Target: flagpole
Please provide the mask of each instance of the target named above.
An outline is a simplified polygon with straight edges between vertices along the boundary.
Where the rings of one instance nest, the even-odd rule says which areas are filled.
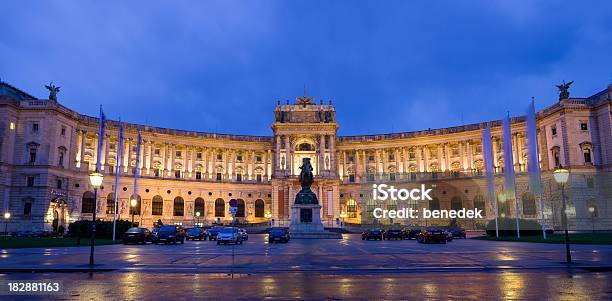
[[[519,213],[518,199],[516,195],[514,167],[512,147],[511,123],[509,113],[509,111],[507,115],[504,119],[502,125],[502,131],[504,143],[504,172],[505,182],[506,200],[510,199],[514,199],[515,205],[515,210],[516,228],[517,238],[520,238]]]
[[[137,142],[136,153],[136,163],[134,175],[134,186],[133,199],[137,200],[137,201],[141,201],[142,200],[138,200],[138,180],[140,171],[140,161],[141,141],[142,141],[141,137],[140,128],[138,128]],[[131,208],[132,212],[133,215],[134,213],[135,208]],[[139,212],[140,217],[142,217],[142,212]],[[142,208],[142,204],[140,204],[141,206],[141,210]]]
[[[122,162],[123,152],[123,129],[121,119],[119,119],[118,128],[118,135],[117,152],[115,168],[115,175],[114,194],[113,192],[114,198],[114,207],[113,230],[113,240],[117,239],[116,238],[116,226],[118,206],[118,196],[117,191],[118,193],[119,180],[121,172],[121,166],[120,162]]]
[[[540,202],[541,223],[542,233],[545,241],[547,237],[545,225],[544,204],[544,198],[541,180],[539,161],[537,130],[537,123],[535,111],[535,102],[533,97],[528,110],[527,119],[528,149],[529,153],[528,160],[528,168],[531,188],[535,193],[533,194],[539,194]]]
[[[484,164],[486,179],[488,196],[489,200],[493,202],[493,206],[495,214],[495,229],[496,237],[499,237],[499,233],[498,218],[499,213],[495,191],[494,167],[493,162],[492,144],[491,135],[491,130],[490,126],[486,126],[483,132],[482,137],[483,154],[484,160]]]

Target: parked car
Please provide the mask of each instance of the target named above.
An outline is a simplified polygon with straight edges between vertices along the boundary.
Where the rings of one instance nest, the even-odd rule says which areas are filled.
[[[182,245],[185,240],[185,231],[182,226],[176,225],[169,226],[164,226],[160,227],[157,233],[153,238],[153,242],[156,244],[161,243],[171,243],[175,244],[179,241]]]
[[[386,231],[384,231],[383,237],[384,235],[384,239],[389,240],[393,239],[400,240],[404,240],[406,236],[406,233],[401,229],[390,229]]]
[[[158,233],[159,229],[159,227],[155,227],[151,230],[152,236],[154,236]]]
[[[201,228],[197,227],[193,227],[186,230],[186,235],[185,239],[188,240],[202,240],[202,239],[206,240],[206,235],[205,231]]]
[[[446,230],[449,232],[450,232],[453,238],[466,238],[466,233],[465,229],[460,228],[456,227],[450,227]]]
[[[224,228],[225,227],[219,226],[214,226],[206,230],[206,234],[209,240],[216,240],[218,234],[220,230]]]
[[[410,229],[406,231],[406,235],[407,239],[417,239],[420,233],[421,233],[421,229]]]
[[[434,243],[432,242],[440,243],[444,243],[444,245],[447,241],[447,233],[443,230],[444,229],[431,227],[426,229],[422,230],[417,239],[418,243]]]
[[[248,240],[248,234],[246,230],[241,228],[240,227],[239,232],[241,235],[243,240]]]
[[[377,240],[383,240],[384,236],[384,232],[382,229],[378,228],[372,228],[374,229],[369,229],[364,231],[362,234],[362,240],[368,240],[372,239]]]
[[[220,230],[216,237],[216,239],[217,245],[224,244],[232,243],[233,244],[242,244],[243,242],[242,236],[237,227],[225,227],[224,228]]]
[[[288,230],[285,228],[272,228],[269,233],[268,240],[269,243],[279,242],[283,242],[285,243],[289,242],[290,238],[290,234]]]
[[[132,243],[141,244],[146,244],[146,242],[150,242],[152,238],[152,232],[145,228],[134,227],[129,229],[123,234],[123,243],[127,245],[128,244],[134,242]]]

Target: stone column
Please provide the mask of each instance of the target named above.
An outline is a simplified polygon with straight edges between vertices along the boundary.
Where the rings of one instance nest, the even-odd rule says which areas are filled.
[[[79,168],[81,167],[84,160],[85,136],[86,136],[84,131],[82,130],[77,130],[77,144],[76,167]]]
[[[232,158],[231,156],[232,162],[232,167],[231,176],[233,181],[237,180],[236,179],[236,164],[237,152],[236,150],[232,150],[231,152]]]
[[[330,153],[330,169],[334,176],[337,177],[338,171],[338,166],[336,157],[335,140],[335,136],[333,135],[329,135]]]
[[[271,152],[271,151],[269,148],[265,153],[265,159],[264,168],[265,166],[264,174],[264,178],[270,180],[272,172],[272,167],[269,161],[272,159]]]
[[[320,135],[319,137],[320,143],[319,141],[320,146],[319,149],[318,168],[318,172],[321,176],[323,173],[324,168],[325,166],[324,162],[325,146],[325,139],[324,135]]]
[[[171,149],[170,158],[168,166],[168,176],[173,177],[172,172],[175,168],[174,169],[176,154],[176,144],[172,143],[171,145]]]
[[[146,141],[144,140],[141,141],[141,146],[140,153],[136,155],[140,156],[139,157],[140,166],[138,171],[139,175],[143,175],[142,170],[144,169],[145,163],[144,157],[146,149]]]
[[[415,156],[417,163],[417,172],[424,172],[423,164],[422,159],[422,154],[423,148],[419,146],[416,146],[415,149]]]
[[[474,168],[473,163],[474,160],[473,155],[473,147],[470,140],[469,139],[466,143],[466,148],[468,164],[467,165],[468,168],[471,172]]]
[[[279,172],[280,174],[281,164],[280,166],[281,151],[280,153],[281,145],[281,141],[282,137],[279,135],[278,135],[275,137],[276,139],[275,154],[272,161],[273,165],[274,173],[278,174]]]
[[[290,139],[289,135],[285,135],[284,137],[285,139],[285,143],[286,169],[287,169],[286,174],[291,175],[289,176],[293,175],[292,162],[291,150]]]
[[[226,179],[230,177],[230,169],[229,162],[230,153],[229,149],[224,149],[221,151],[223,151],[225,159],[224,161],[225,179],[228,180]]]
[[[380,159],[380,150],[376,149],[375,152],[375,157],[376,173],[381,173],[382,171]]]
[[[152,167],[153,163],[154,153],[153,155],[154,150],[153,147],[154,149],[153,141],[147,139],[146,144],[147,153],[146,151],[147,158],[146,161],[146,174],[149,175],[150,175],[150,171]]]
[[[400,153],[399,148],[395,148],[395,157],[396,173],[402,173],[403,171],[403,167],[401,163],[401,157]]]
[[[108,160],[108,154],[109,150],[108,149],[108,145],[110,138],[109,136],[105,134],[104,137],[102,149],[101,168],[103,171],[106,170],[105,167]]]
[[[424,166],[424,170],[425,172],[430,171],[430,166],[429,162],[430,150],[428,146],[426,145],[425,144],[423,151]]]
[[[444,164],[442,159],[442,155],[443,149],[442,144],[437,144],[437,152],[438,170],[440,171],[444,171]]]
[[[492,137],[492,147],[493,157],[494,169],[496,170],[498,166],[498,162],[497,145],[497,139],[496,137]],[[483,150],[483,156],[484,154],[484,148]]]
[[[464,148],[465,143],[464,141],[460,141],[459,146],[460,155],[462,167],[462,170],[465,171],[468,167],[467,161],[467,157],[465,154],[465,146]]]
[[[130,165],[132,148],[131,146],[132,142],[132,138],[125,138],[124,145],[124,151],[123,162],[124,174],[128,175],[129,173],[129,169]]]
[[[408,173],[408,170],[409,154],[406,146],[401,149],[402,157],[402,172],[404,173]]]

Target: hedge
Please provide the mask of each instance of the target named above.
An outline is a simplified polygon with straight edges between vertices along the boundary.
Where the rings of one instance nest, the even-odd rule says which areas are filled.
[[[80,220],[69,224],[68,229],[68,234],[72,237],[76,237],[87,238],[91,237],[91,226],[92,222],[87,220]],[[106,221],[96,220],[96,238],[103,239],[112,239],[113,225],[113,221]],[[116,239],[120,239],[127,230],[132,227],[131,222],[126,220],[117,220],[116,225]]]
[[[531,236],[542,235],[542,228],[540,224],[535,220],[531,220],[519,219],[519,223],[520,233],[521,236]],[[498,222],[499,236],[512,236],[516,235],[516,219],[512,218],[498,218]],[[496,236],[495,229],[495,220],[493,219],[488,222],[486,226],[486,231],[487,235],[492,236]],[[548,234],[552,232],[552,230],[547,230]]]

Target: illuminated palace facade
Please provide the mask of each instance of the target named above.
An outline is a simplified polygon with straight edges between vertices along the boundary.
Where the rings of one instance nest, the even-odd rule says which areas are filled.
[[[134,176],[137,155],[141,164],[134,219],[149,228],[157,220],[189,226],[196,223],[227,222],[231,219],[228,209],[230,199],[238,200],[237,220],[250,223],[267,223],[273,219],[276,225],[287,225],[291,212],[290,207],[300,187],[298,180],[302,158],[311,158],[315,176],[314,190],[322,207],[321,217],[326,225],[333,226],[339,217],[349,224],[372,223],[371,211],[375,207],[397,208],[406,204],[379,204],[371,200],[370,183],[384,179],[408,183],[424,183],[434,186],[433,200],[412,206],[444,209],[477,207],[485,209],[485,219],[470,222],[481,224],[494,217],[494,202],[485,202],[486,187],[483,175],[482,132],[486,125],[492,125],[494,159],[497,172],[496,189],[502,190],[503,157],[501,139],[501,120],[424,131],[358,136],[339,136],[335,110],[331,102],[314,103],[310,97],[299,97],[296,102],[278,103],[275,108],[271,136],[247,136],[187,131],[124,123],[123,159],[119,164],[121,175],[118,187],[118,217],[130,220],[130,200],[134,192]],[[118,150],[118,122],[107,120],[105,137],[98,137],[98,119],[81,114],[63,106],[54,99],[38,99],[6,83],[0,83],[0,197],[4,212],[10,212],[9,231],[45,229],[49,230],[76,220],[91,219],[94,209],[98,218],[112,220],[114,211],[113,196]],[[557,187],[551,179],[551,170],[560,165],[570,168],[572,173],[568,212],[572,229],[611,228],[611,179],[606,176],[612,168],[612,86],[590,97],[562,99],[537,113],[537,120],[546,220],[549,227],[559,227],[560,214]],[[525,120],[522,116],[512,118],[512,138],[516,177],[516,199],[501,203],[500,213],[530,219],[539,219],[540,205],[538,197],[528,191]],[[105,178],[95,206],[88,174],[92,172],[99,158]],[[137,127],[142,133],[141,152],[136,154]],[[101,157],[97,158],[98,138],[103,139]],[[403,222],[424,225],[425,221],[411,220]],[[517,200],[520,205],[517,213],[512,202]]]

